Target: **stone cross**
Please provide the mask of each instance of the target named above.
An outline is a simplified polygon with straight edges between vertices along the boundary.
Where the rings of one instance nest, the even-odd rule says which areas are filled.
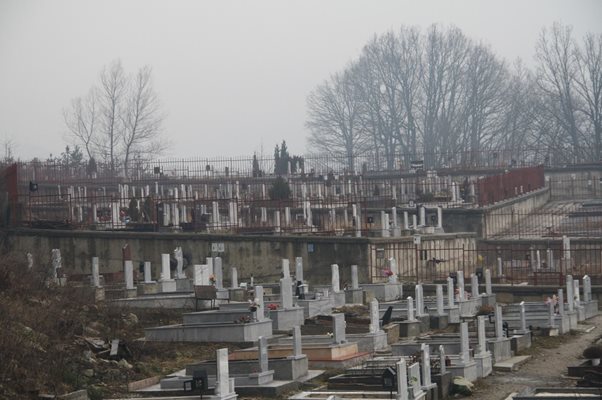
[[[470,360],[469,336],[468,335],[468,326],[466,322],[462,322],[460,326],[460,337],[461,341],[460,346],[460,359],[463,364],[467,364]]]
[[[440,370],[440,374],[442,375],[446,373],[446,361],[445,350],[443,345],[439,345],[439,354]]]
[[[422,378],[422,387],[429,387],[431,384],[431,371],[430,350],[429,345],[425,343],[421,343],[421,356]]]
[[[166,281],[171,279],[170,266],[170,255],[168,254],[162,254],[162,271],[160,279],[162,281]]]
[[[147,283],[152,283],[152,275],[151,262],[149,261],[145,261],[144,264],[144,282]]]
[[[557,297],[558,297],[559,313],[562,316],[564,316],[565,312],[564,305],[564,295],[563,290],[561,287],[559,290],[558,288],[558,293]]]
[[[177,262],[176,273],[176,278],[181,279],[185,278],[186,277],[184,273],[183,272],[183,253],[181,247],[176,247],[174,250],[174,258],[175,258]]]
[[[55,279],[59,276],[57,270],[62,267],[61,266],[61,260],[62,262],[60,249],[52,249],[51,253],[52,259],[53,276]]]
[[[436,295],[437,309],[437,313],[439,316],[444,314],[444,304],[443,291],[443,287],[441,284],[437,284],[436,287]]]
[[[424,307],[423,290],[422,284],[419,284],[415,286],[416,303],[416,315],[419,316],[423,316],[425,315],[424,311]]]
[[[453,278],[449,277],[447,279],[447,287],[448,301],[448,305],[450,308],[454,306],[454,296],[455,298],[454,289],[454,285]]]
[[[521,326],[521,330],[522,332],[526,332],[527,330],[526,317],[525,306],[525,302],[523,301],[521,301],[520,306],[520,310]]]
[[[396,400],[409,400],[408,393],[408,386],[407,367],[406,362],[404,358],[400,358],[396,364],[397,374],[397,393]]]
[[[333,342],[336,344],[341,344],[346,343],[346,336],[345,327],[346,323],[344,314],[340,313],[332,314],[333,326]]]
[[[410,321],[415,321],[414,310],[414,304],[413,300],[411,296],[408,296],[407,299],[407,320]]]
[[[296,257],[295,262],[296,263],[295,268],[295,277],[296,281],[301,281],[302,283],[304,279],[303,268],[303,258],[301,257]]]
[[[99,262],[99,258],[97,257],[92,257],[92,286],[98,288],[96,287],[100,287],[100,283]]]
[[[479,297],[479,283],[478,276],[474,273],[472,274],[471,275],[471,286],[472,298],[475,299]]]
[[[223,275],[222,258],[220,257],[215,257],[214,259],[213,266],[216,283],[216,285],[215,285],[217,289],[222,289],[223,287]]]
[[[290,263],[288,259],[282,259],[281,262],[282,268],[282,272],[283,278],[290,278]]]
[[[257,313],[256,311],[258,321],[264,321],[265,319],[264,304],[264,293],[263,286],[255,286],[255,298],[254,300],[257,305]]]
[[[237,269],[236,267],[232,267],[231,270],[231,288],[234,288],[232,289],[238,288],[239,284],[238,283],[238,276]]]
[[[463,271],[458,271],[457,274],[457,281],[459,293],[459,301],[463,301],[465,300],[464,295],[465,290],[464,281],[464,275]]]
[[[217,376],[216,380],[215,389],[216,395],[223,399],[226,396],[231,393],[230,386],[229,367],[228,352],[228,348],[223,348],[216,351],[216,358]]]
[[[331,267],[331,282],[332,290],[335,294],[340,292],[340,283],[339,270],[339,266],[336,264],[332,264]]]
[[[487,352],[486,332],[485,331],[485,316],[479,316],[477,317],[478,321],[478,333],[478,354],[483,355]]]
[[[372,333],[376,333],[380,331],[379,310],[379,304],[377,299],[372,299],[370,303],[370,321],[369,332]]]
[[[392,275],[389,276],[389,283],[394,283],[395,285],[398,281],[398,272],[399,274],[397,263],[395,258],[391,257],[389,260],[389,265]]]
[[[287,310],[293,308],[293,297],[292,284],[292,280],[289,275],[289,277],[285,277],[280,279],[280,283],[281,303],[283,309]]]
[[[495,320],[496,338],[499,340],[504,338],[503,325],[502,308],[500,305],[496,305]]]
[[[491,272],[489,268],[485,269],[485,278],[486,290],[486,294],[489,296],[493,294],[492,289]]]
[[[268,347],[267,340],[265,336],[259,336],[258,341],[259,360],[260,370],[262,372],[267,372],[269,368],[268,365]]]
[[[572,275],[566,275],[567,298],[569,312],[573,312],[574,310],[574,303],[575,299],[574,294],[574,287]]]
[[[293,337],[293,357],[299,357],[303,355],[302,350],[302,338],[301,333],[300,326],[294,326],[292,331]]]
[[[351,277],[352,289],[357,290],[355,289],[359,289],[358,276],[358,266],[356,265],[351,265]]]
[[[31,253],[27,253],[26,255],[28,268],[30,271],[33,267],[34,262],[33,255]]]

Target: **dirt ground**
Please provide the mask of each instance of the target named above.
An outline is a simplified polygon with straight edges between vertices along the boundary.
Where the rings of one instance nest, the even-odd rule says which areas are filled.
[[[519,392],[526,387],[566,387],[575,386],[576,380],[566,378],[568,366],[578,363],[585,348],[602,336],[602,316],[598,316],[587,321],[587,323],[595,325],[595,329],[588,333],[581,333],[555,337],[534,337],[533,347],[523,354],[533,357],[517,371],[505,373],[495,372],[490,376],[478,382],[472,397],[481,400],[498,400],[505,399],[510,393]]]

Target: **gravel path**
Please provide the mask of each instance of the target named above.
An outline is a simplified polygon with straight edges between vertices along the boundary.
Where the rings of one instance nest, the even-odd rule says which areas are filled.
[[[535,337],[532,348],[526,353],[533,357],[517,371],[505,373],[501,372],[495,372],[490,376],[478,382],[473,397],[482,400],[504,400],[511,392],[518,392],[527,387],[541,387],[545,386],[568,387],[575,385],[575,380],[565,378],[567,367],[578,362],[584,349],[602,335],[602,314],[586,322],[596,326],[591,332],[574,334],[548,338],[541,338]]]

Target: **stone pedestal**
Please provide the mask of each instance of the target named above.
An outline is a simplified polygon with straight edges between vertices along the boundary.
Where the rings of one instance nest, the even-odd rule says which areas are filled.
[[[510,337],[511,341],[511,349],[515,354],[527,349],[531,347],[531,331],[516,331],[514,335]]]
[[[363,290],[361,289],[348,289],[344,291],[345,293],[345,303],[348,304],[362,304],[363,302]]]
[[[430,328],[430,317],[427,313],[427,315],[416,316],[416,319],[420,322],[420,326],[421,332],[427,332]]]
[[[509,338],[504,338],[500,339],[489,339],[487,343],[488,350],[492,353],[494,362],[502,361],[512,357],[513,355],[511,348],[511,342]]]
[[[193,287],[193,283],[191,279],[187,278],[177,278],[175,279],[176,285],[176,291],[179,292],[190,292],[194,291]]]
[[[420,335],[421,331],[421,322],[416,320],[414,321],[403,321],[399,323],[399,337],[414,337]]]
[[[455,365],[445,367],[453,376],[462,376],[470,382],[475,382],[478,378],[477,370],[477,366],[475,361],[468,361],[470,362],[457,364]]]
[[[431,315],[430,318],[430,329],[439,329],[439,330],[447,328],[448,324],[449,324],[449,320],[447,315],[443,314],[444,315]]]
[[[455,324],[460,323],[460,311],[459,307],[455,306],[451,307],[445,307],[444,309],[446,313],[448,316],[448,324],[457,323]]]
[[[159,281],[160,288],[160,292],[163,293],[171,293],[176,292],[177,288],[176,285],[176,281],[172,279],[168,280]]]
[[[272,321],[272,326],[273,330],[282,331],[290,330],[295,326],[304,325],[304,309],[301,307],[293,307],[289,309],[278,309],[269,311],[269,316]]]
[[[579,306],[575,308],[575,309],[577,313],[577,318],[578,322],[584,321],[586,318],[586,314],[585,309],[583,306]]]
[[[477,365],[477,378],[483,378],[488,376],[492,373],[493,363],[492,356],[490,352],[479,354],[474,354],[474,360]]]
[[[127,298],[133,298],[137,297],[137,289],[135,288],[131,289],[125,289],[124,292],[124,297]]]
[[[488,305],[495,307],[496,303],[496,295],[494,294],[486,295],[488,294],[484,294],[482,295],[481,296],[481,302],[483,306]]]
[[[139,295],[146,295],[155,294],[159,293],[159,284],[156,282],[142,282],[137,285],[138,296]]]
[[[343,307],[345,304],[346,300],[346,296],[344,291],[341,291],[337,292],[330,292],[329,295],[331,302],[332,307],[338,308],[339,307]]]

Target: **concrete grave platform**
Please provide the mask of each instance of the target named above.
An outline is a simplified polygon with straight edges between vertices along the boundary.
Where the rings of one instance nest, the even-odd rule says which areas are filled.
[[[150,341],[185,342],[256,342],[260,336],[270,337],[272,334],[272,321],[268,319],[263,321],[257,321],[237,324],[233,323],[210,323],[186,325],[182,324],[173,325],[150,328],[145,329],[145,339]]]
[[[519,369],[521,365],[527,362],[532,356],[514,356],[503,361],[496,362],[494,366],[494,370],[501,371],[515,371]]]
[[[301,307],[293,307],[288,309],[283,309],[269,310],[269,317],[272,321],[272,329],[275,331],[287,331],[291,329],[295,326],[303,325],[305,320],[304,313],[304,309]]]
[[[332,315],[332,304],[330,298],[323,298],[321,299],[297,300],[297,304],[304,309],[304,318],[311,318],[318,315]]]

